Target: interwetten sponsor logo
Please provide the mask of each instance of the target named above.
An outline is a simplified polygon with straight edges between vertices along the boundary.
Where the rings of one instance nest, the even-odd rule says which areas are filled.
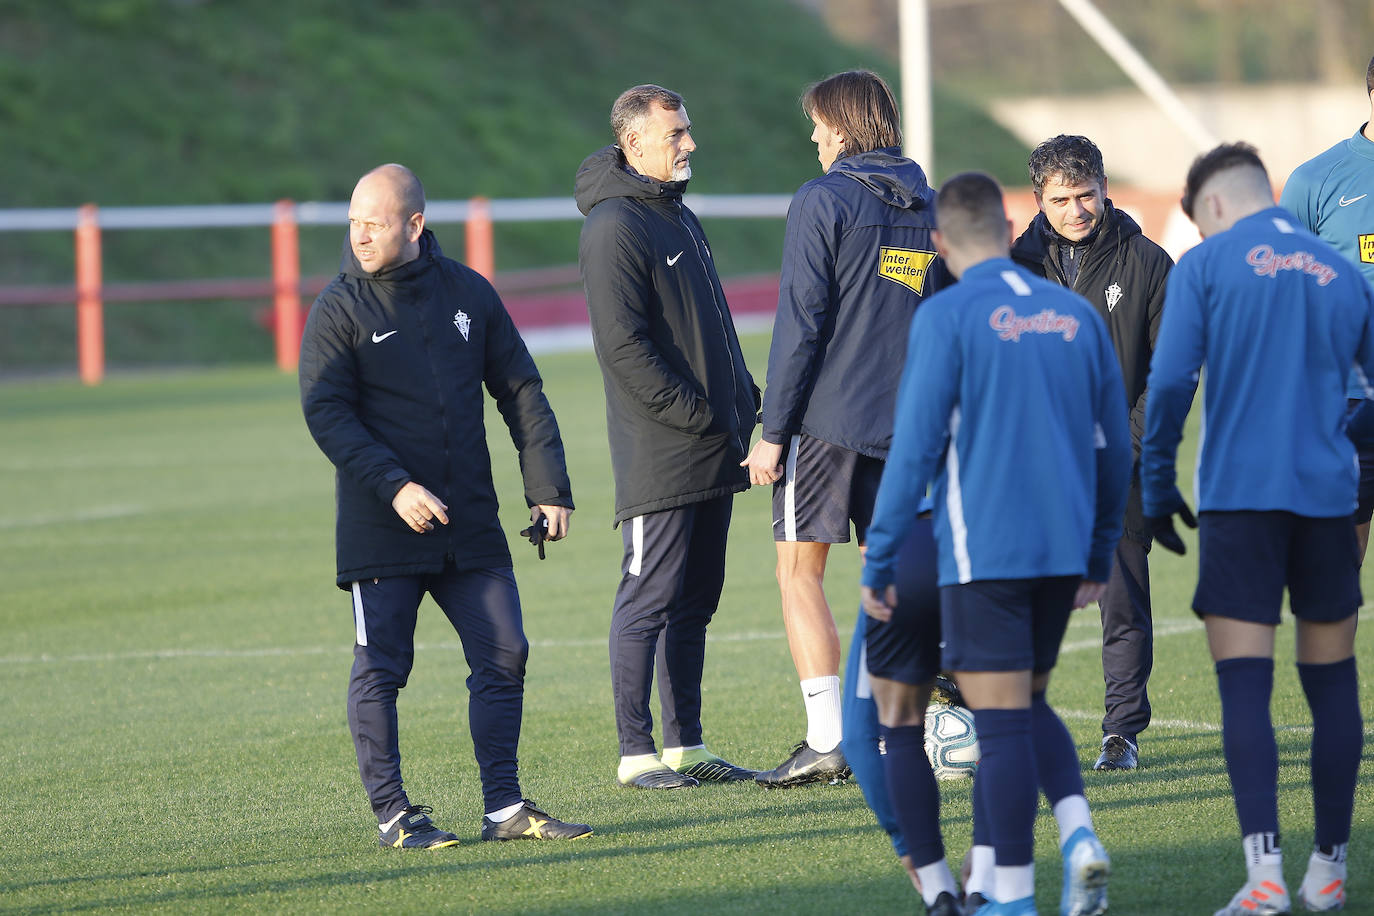
[[[883,277],[906,286],[918,294],[922,292],[928,269],[937,255],[933,252],[885,246],[881,246],[878,273]]]
[[[1363,263],[1374,263],[1374,234],[1360,234],[1358,237],[1358,245],[1360,260]]]
[[[1324,286],[1340,275],[1334,268],[1318,260],[1310,252],[1300,251],[1284,254],[1277,254],[1271,246],[1263,244],[1250,249],[1246,257],[1246,262],[1253,267],[1256,275],[1263,277],[1276,277],[1279,271],[1298,271],[1311,275],[1316,278],[1318,285]]]
[[[997,332],[1000,339],[1019,342],[1021,335],[1029,333],[1040,334],[1061,335],[1065,341],[1073,341],[1080,326],[1079,320],[1070,315],[1062,315],[1051,309],[1046,309],[1034,315],[1020,316],[1009,306],[1001,306],[992,312],[989,318],[989,324]]]

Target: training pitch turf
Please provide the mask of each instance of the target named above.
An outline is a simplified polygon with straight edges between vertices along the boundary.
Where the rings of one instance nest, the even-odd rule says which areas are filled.
[[[555,816],[594,824],[596,836],[575,842],[479,844],[480,794],[466,726],[465,665],[456,637],[431,603],[422,610],[415,672],[399,703],[408,793],[463,840],[459,848],[408,853],[379,849],[346,730],[344,702],[353,631],[348,598],[333,586],[332,471],[303,428],[293,379],[265,369],[115,376],[99,389],[48,381],[0,385],[0,630],[0,690],[6,698],[0,754],[0,801],[12,820],[0,842],[0,913],[91,911],[749,913],[920,912],[913,893],[855,785],[766,792],[749,783],[659,794],[618,788],[605,633],[622,550],[614,530],[600,377],[590,352],[538,357],[565,438],[577,505],[571,539],[550,546],[545,563],[515,533],[527,524],[511,446],[494,410],[487,414],[504,525],[511,536],[531,647],[521,757],[524,791]],[[1110,894],[1113,914],[1212,913],[1240,886],[1244,873],[1220,745],[1218,697],[1201,630],[1188,608],[1196,561],[1153,552],[1157,656],[1152,688],[1155,723],[1142,739],[1143,769],[1131,774],[1084,774],[1099,832],[1115,863]],[[766,491],[736,499],[725,594],[709,644],[703,711],[708,745],[741,766],[772,768],[804,734],[803,711],[778,612]],[[1280,751],[1280,803],[1290,888],[1296,890],[1311,844],[1307,711],[1296,681],[1290,622],[1280,632],[1274,711]],[[1102,691],[1095,612],[1074,617],[1050,693],[1089,763],[1096,755]],[[1351,912],[1374,913],[1374,787],[1364,764],[1350,849]],[[851,545],[835,549],[826,587],[846,643],[856,614],[858,558]],[[1057,911],[1059,866],[1053,821],[1043,809],[1037,824],[1037,895],[1044,914]],[[969,785],[943,783],[944,830],[954,863],[970,844]],[[1374,648],[1362,640],[1362,709],[1374,721]],[[767,337],[745,339],[750,365],[763,378]]]

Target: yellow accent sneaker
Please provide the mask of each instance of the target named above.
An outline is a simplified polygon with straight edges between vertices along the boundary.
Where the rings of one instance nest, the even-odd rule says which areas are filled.
[[[427,816],[432,812],[431,806],[420,806],[412,805],[384,831],[379,833],[379,844],[384,848],[413,849],[435,849],[460,845],[457,835],[438,829]]]
[[[516,814],[504,821],[495,824],[486,817],[482,818],[481,837],[482,841],[499,841],[529,839],[549,840],[554,839],[575,839],[592,835],[593,831],[589,825],[564,822],[536,808],[530,800],[524,800],[523,805]]]

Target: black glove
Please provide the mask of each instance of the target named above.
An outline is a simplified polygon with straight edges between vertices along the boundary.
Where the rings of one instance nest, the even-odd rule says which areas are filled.
[[[1146,516],[1145,522],[1154,541],[1169,550],[1179,555],[1186,555],[1186,547],[1173,524],[1173,515],[1177,514],[1180,520],[1188,527],[1194,529],[1198,527],[1197,519],[1180,494],[1175,490],[1174,506],[1165,516]]]
[[[544,543],[547,536],[548,519],[541,515],[533,521],[530,527],[520,531],[520,535],[527,538],[531,544],[537,546],[539,560],[545,560],[545,550]]]

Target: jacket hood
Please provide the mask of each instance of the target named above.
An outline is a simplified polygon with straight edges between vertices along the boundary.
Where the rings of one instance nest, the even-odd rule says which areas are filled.
[[[374,273],[369,273],[362,268],[352,250],[348,234],[346,232],[341,253],[340,273],[357,279],[395,282],[409,279],[424,270],[435,260],[442,257],[443,253],[433,233],[427,227],[423,232],[419,241],[420,249],[419,255],[413,260],[397,266],[382,269]]]
[[[857,181],[887,204],[898,208],[918,210],[933,206],[934,194],[920,165],[902,156],[896,146],[853,155],[836,160],[828,172],[844,175]]]
[[[579,167],[575,180],[575,200],[580,211],[586,216],[599,203],[607,199],[622,197],[645,199],[669,199],[682,196],[688,181],[661,182],[641,175],[629,169],[622,152],[616,145],[610,145],[588,156]]]
[[[1054,231],[1043,212],[1038,212],[1024,233],[1014,241],[1012,248],[1013,257],[1018,260],[1038,263],[1048,251],[1058,249],[1061,244],[1073,244]],[[1120,253],[1131,236],[1142,234],[1141,227],[1129,214],[1116,208],[1108,197],[1104,202],[1104,215],[1102,225],[1088,244],[1091,249],[1104,239]]]

